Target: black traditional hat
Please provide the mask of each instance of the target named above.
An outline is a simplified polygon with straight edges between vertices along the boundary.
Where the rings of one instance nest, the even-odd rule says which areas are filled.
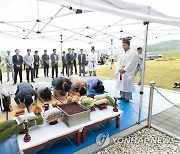
[[[94,50],[95,52],[95,47],[93,46],[91,46],[91,51]]]
[[[128,37],[130,36],[126,37],[122,39],[122,43],[124,43],[130,46],[130,41],[132,38],[133,37]]]

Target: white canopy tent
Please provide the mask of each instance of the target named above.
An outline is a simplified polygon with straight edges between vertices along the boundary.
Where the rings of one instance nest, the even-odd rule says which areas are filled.
[[[180,18],[166,15],[155,10],[152,7],[138,4],[129,3],[119,0],[39,0],[41,1],[33,0],[26,1],[22,0],[16,1],[14,0],[8,0],[0,6],[3,8],[0,12],[1,17],[0,20],[0,36],[4,37],[8,36],[25,40],[31,40],[46,39],[50,41],[57,42],[57,44],[61,43],[61,54],[62,50],[62,44],[69,43],[77,43],[81,42],[89,46],[94,45],[98,42],[104,45],[107,44],[110,48],[111,41],[109,40],[113,39],[113,43],[119,42],[122,37],[132,36],[133,40],[144,41],[144,60],[146,54],[149,21],[153,26],[149,29],[152,31],[150,39],[164,36],[179,31],[180,23]],[[140,123],[142,101],[144,82],[144,77],[143,79],[140,94],[140,99],[139,118],[138,120]],[[94,16],[93,11],[100,12],[98,17]],[[10,10],[13,10],[13,15],[6,16]],[[143,26],[142,22],[145,22],[145,31],[142,31]],[[99,21],[93,22],[93,18],[99,18]],[[145,67],[145,61],[144,61],[143,72]],[[171,26],[163,26],[167,24]],[[142,38],[144,34],[145,39]],[[43,3],[45,2],[51,2],[49,3]],[[64,20],[66,18],[69,20]]]
[[[154,22],[169,25],[178,26],[180,29],[180,18],[168,16],[155,10],[149,6],[142,5],[138,4],[130,3],[120,0],[79,0],[81,1],[73,0],[42,0],[40,1],[45,1],[53,3],[60,4],[61,6],[65,6],[69,8],[73,7],[74,8],[80,8],[81,10],[98,11],[104,12],[108,13],[127,18],[139,20],[143,21],[145,28],[144,48],[143,57],[144,57],[143,62],[143,70],[142,74],[143,74],[141,86],[140,95],[140,101],[139,112],[138,123],[142,122],[141,121],[141,112],[142,108],[144,83],[145,68],[146,54],[147,48],[148,30],[149,22]]]

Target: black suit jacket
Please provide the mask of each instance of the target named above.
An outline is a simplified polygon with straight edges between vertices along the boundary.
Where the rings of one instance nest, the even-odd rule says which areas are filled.
[[[66,61],[67,65],[73,64],[74,58],[72,54],[68,53],[66,55]]]
[[[19,58],[18,60],[16,55],[14,55],[12,59],[13,60],[14,68],[15,69],[20,68],[18,67],[16,66],[19,65],[21,66],[19,67],[22,68],[23,61],[23,57],[20,55],[19,54]]]
[[[86,55],[84,54],[82,54],[82,62],[81,59],[81,54],[78,55],[78,60],[79,64],[85,64],[86,60]]]
[[[40,61],[39,55],[37,56],[34,55],[34,65],[38,65],[36,63],[37,61],[39,66],[39,59]]]

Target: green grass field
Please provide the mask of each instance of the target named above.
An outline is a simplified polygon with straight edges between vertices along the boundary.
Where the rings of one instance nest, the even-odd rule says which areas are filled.
[[[174,51],[170,52],[163,52],[159,53],[162,54],[164,58],[174,58],[177,60],[165,61],[147,61],[146,65],[145,78],[145,85],[149,85],[150,80],[151,81],[155,81],[157,87],[178,91],[180,91],[180,87],[179,89],[173,88],[173,84],[176,82],[180,83],[180,51]],[[115,65],[114,64],[111,72],[110,67],[111,66],[105,65],[100,67],[99,67],[97,71],[97,75],[99,76],[111,78],[114,78]],[[136,84],[138,81],[139,75],[137,75],[135,79]]]

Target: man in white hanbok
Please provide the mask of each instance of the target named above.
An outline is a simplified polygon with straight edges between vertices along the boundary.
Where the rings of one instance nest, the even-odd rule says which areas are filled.
[[[124,99],[125,102],[130,102],[128,101],[132,99],[132,92],[136,91],[135,90],[133,82],[135,77],[135,72],[138,62],[138,56],[137,52],[131,50],[130,47],[130,43],[129,38],[125,38],[124,37],[122,46],[124,50],[124,51],[120,53],[118,59],[115,74],[115,76],[117,80],[116,88],[120,91],[120,99]]]
[[[92,46],[91,53],[89,56],[88,66],[88,70],[91,77],[92,73],[93,73],[94,76],[96,76],[97,62],[97,54],[95,52],[94,46],[93,48]]]

